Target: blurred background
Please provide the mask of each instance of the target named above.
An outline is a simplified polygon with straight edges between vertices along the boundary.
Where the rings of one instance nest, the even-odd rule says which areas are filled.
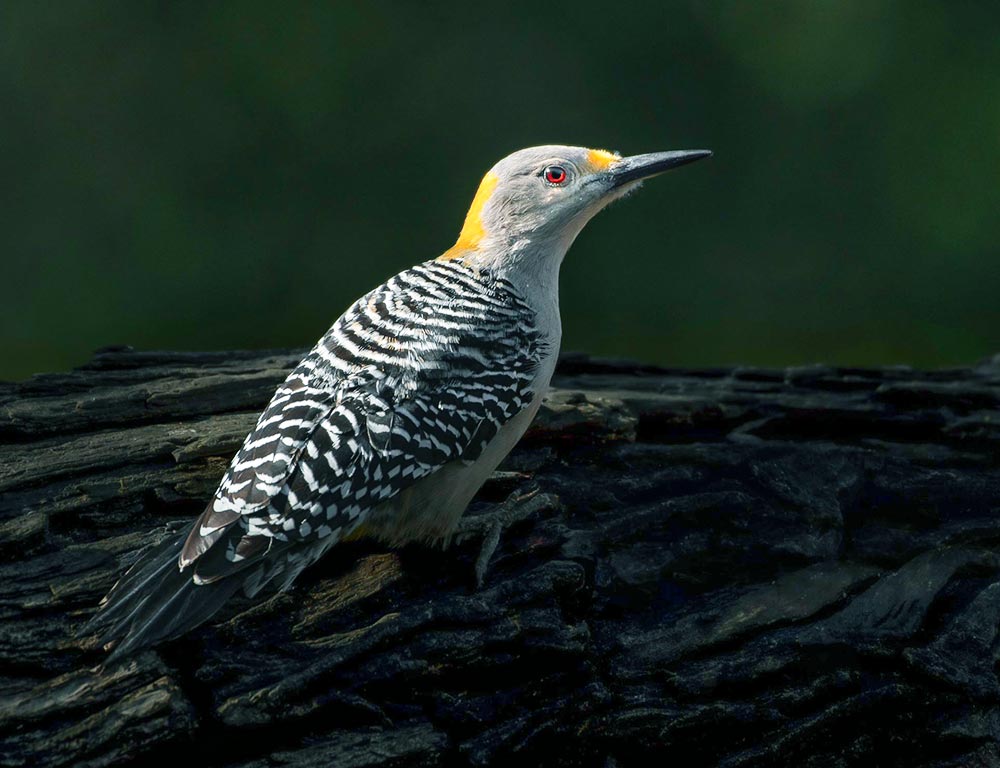
[[[482,173],[511,150],[538,143],[569,143],[633,152],[711,147],[716,157],[658,179],[593,221],[569,254],[562,273],[564,348],[686,366],[738,364],[965,364],[1000,351],[1000,4],[967,1],[847,0],[743,3],[693,0],[616,5],[595,1],[436,4],[300,2],[155,3],[121,2],[11,2],[0,5],[0,217],[0,379],[80,365],[97,346],[128,343],[141,348],[214,349],[310,346],[354,298],[406,266],[433,257],[452,244]]]

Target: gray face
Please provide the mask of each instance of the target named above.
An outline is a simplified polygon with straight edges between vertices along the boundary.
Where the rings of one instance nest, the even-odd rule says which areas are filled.
[[[572,240],[588,220],[611,201],[637,187],[643,179],[711,154],[704,150],[656,153],[624,158],[615,153],[578,147],[547,145],[520,150],[498,162],[484,178],[470,210],[457,247],[475,248],[486,242],[510,242],[522,239],[539,240]]]
[[[552,145],[528,148],[514,153],[497,163],[484,180],[484,186],[495,178],[495,186],[483,209],[483,225],[486,233],[507,238],[531,237],[548,239],[575,232],[610,201],[638,183],[615,188],[608,168],[621,159],[617,154],[584,148]]]

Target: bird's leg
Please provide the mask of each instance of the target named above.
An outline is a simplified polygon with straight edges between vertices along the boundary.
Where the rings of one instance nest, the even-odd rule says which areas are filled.
[[[482,587],[489,563],[499,544],[503,529],[511,524],[510,513],[517,509],[516,505],[529,500],[537,494],[539,489],[536,487],[530,491],[515,498],[513,494],[492,513],[486,514],[490,518],[488,526],[484,532],[480,548],[475,564],[474,570],[477,588]]]
[[[537,485],[527,491],[516,490],[489,512],[462,519],[456,532],[456,540],[460,542],[471,537],[482,537],[482,542],[475,564],[475,572],[477,589],[482,586],[491,559],[499,544],[503,530],[518,522],[526,519],[540,510],[555,507],[558,503],[558,498],[552,494],[541,494]]]

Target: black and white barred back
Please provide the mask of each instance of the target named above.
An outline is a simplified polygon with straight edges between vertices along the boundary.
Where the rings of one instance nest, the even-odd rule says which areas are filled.
[[[126,636],[119,653],[179,635],[210,617],[240,586],[250,597],[272,580],[286,587],[305,565],[364,522],[371,510],[452,461],[474,462],[501,427],[533,400],[532,384],[547,347],[531,308],[507,280],[456,261],[434,260],[402,272],[354,303],[281,385],[232,462],[215,495],[185,540],[174,541],[133,568],[109,595],[94,623],[105,630],[104,642]]]

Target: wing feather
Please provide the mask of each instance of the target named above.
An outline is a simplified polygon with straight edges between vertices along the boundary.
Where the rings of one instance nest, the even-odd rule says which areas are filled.
[[[246,569],[254,560],[273,554],[267,540],[304,544],[346,534],[358,526],[370,510],[453,461],[474,462],[502,426],[532,401],[531,385],[545,344],[534,324],[534,316],[509,285],[494,282],[478,303],[468,297],[469,275],[451,275],[435,264],[400,274],[349,309],[276,394],[224,479],[211,509],[238,511],[238,518],[224,518],[227,528],[214,529],[208,509],[184,550],[204,560],[196,565],[196,578],[213,581]],[[213,546],[226,554],[204,555]],[[200,529],[206,529],[207,544],[199,539]]]
[[[91,626],[102,630],[104,641],[119,641],[118,654],[174,637],[203,622],[240,588],[250,597],[272,582],[284,587],[334,543],[358,528],[370,511],[453,461],[474,462],[504,424],[532,402],[536,370],[548,347],[535,325],[535,315],[511,285],[498,276],[454,262],[429,262],[397,275],[350,307],[279,388],[233,460],[216,493],[187,536],[174,539],[142,559],[109,594]]]

